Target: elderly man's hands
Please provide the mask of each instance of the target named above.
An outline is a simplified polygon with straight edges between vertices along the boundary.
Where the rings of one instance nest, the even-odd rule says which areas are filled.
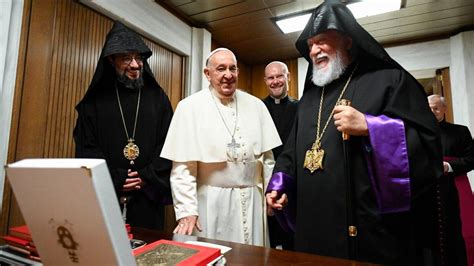
[[[288,199],[286,194],[282,194],[279,198],[277,191],[271,191],[271,192],[266,194],[266,199],[268,206],[269,206],[274,209],[280,210],[288,204]]]
[[[354,108],[350,106],[345,106],[339,105],[334,108],[334,112],[333,116],[335,125],[337,130],[354,136],[367,136],[369,135],[367,123],[365,119],[365,115]]]
[[[190,216],[184,217],[178,220],[178,224],[174,230],[173,233],[180,234],[191,235],[195,227],[198,231],[202,231],[200,224],[198,220],[198,216],[194,215]]]

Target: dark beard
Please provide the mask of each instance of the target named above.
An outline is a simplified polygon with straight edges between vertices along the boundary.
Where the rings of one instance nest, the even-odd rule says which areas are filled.
[[[131,79],[124,74],[120,75],[117,75],[117,80],[125,86],[123,87],[133,90],[140,88],[142,88],[144,85],[142,74],[144,72],[140,71],[140,75],[139,78],[135,79]]]

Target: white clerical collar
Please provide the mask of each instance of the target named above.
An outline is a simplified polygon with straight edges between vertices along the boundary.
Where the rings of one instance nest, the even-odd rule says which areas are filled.
[[[274,101],[275,104],[280,104],[282,100],[283,101],[287,96],[288,98],[288,94],[283,97],[278,99],[273,97],[270,95],[270,96]]]

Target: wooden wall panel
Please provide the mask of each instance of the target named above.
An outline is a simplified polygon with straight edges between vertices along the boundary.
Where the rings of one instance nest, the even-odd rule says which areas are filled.
[[[183,98],[184,92],[184,82],[185,62],[184,58],[175,54],[173,56],[172,74],[171,83],[171,88],[169,96],[169,97],[174,110],[175,109],[179,101]]]
[[[9,163],[26,158],[57,158],[74,157],[74,145],[72,134],[77,116],[75,107],[85,93],[92,78],[107,34],[113,23],[110,19],[73,0],[26,0],[25,5],[25,16],[21,42],[27,46],[21,50],[19,66],[16,91],[13,109],[12,133],[17,135],[10,137]],[[149,40],[144,40],[153,52],[149,62],[157,80],[175,104],[182,98],[185,61],[183,57],[168,50]],[[2,212],[1,228],[4,232],[7,227],[24,223],[23,219],[7,182],[4,203],[6,212]]]
[[[252,83],[252,67],[250,67],[241,62],[238,61],[238,67],[239,71],[238,80],[238,88],[249,93],[251,93],[252,87],[251,89]]]
[[[46,118],[46,129],[44,157],[61,158],[74,156],[74,144],[72,133],[76,119],[75,105],[79,102],[87,89],[94,72],[97,61],[99,57],[106,34],[112,25],[112,21],[105,17],[99,15],[79,4],[66,0],[62,0],[56,5],[55,24],[52,41],[54,48],[50,62],[51,74],[48,110]]]
[[[447,110],[445,115],[445,119],[447,122],[454,123],[453,105],[452,100],[451,85],[449,72],[449,68],[444,68],[437,71],[437,78],[442,80],[442,90],[443,90],[442,94],[445,98],[447,106]]]

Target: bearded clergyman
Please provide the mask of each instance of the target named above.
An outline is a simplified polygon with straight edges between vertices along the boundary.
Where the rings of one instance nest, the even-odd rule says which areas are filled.
[[[147,62],[152,53],[138,34],[129,29],[120,22],[115,22],[107,37],[98,62],[94,76],[84,97],[76,107],[78,117],[74,131],[74,138],[76,146],[76,158],[101,158],[106,160],[118,198],[122,206],[124,218],[129,225],[153,229],[163,229],[164,221],[164,205],[171,202],[169,175],[171,170],[171,161],[159,157],[172,117],[172,109],[169,99],[155,79]]]
[[[422,265],[426,262],[433,262],[434,183],[442,174],[441,148],[436,120],[430,112],[423,89],[415,79],[386,53],[379,43],[360,26],[346,6],[337,1],[326,1],[313,11],[311,18],[296,43],[296,48],[309,63],[303,94],[294,126],[283,151],[278,158],[266,195],[267,201],[276,211],[281,223],[288,229],[295,232],[295,250],[322,255],[390,265]]]

